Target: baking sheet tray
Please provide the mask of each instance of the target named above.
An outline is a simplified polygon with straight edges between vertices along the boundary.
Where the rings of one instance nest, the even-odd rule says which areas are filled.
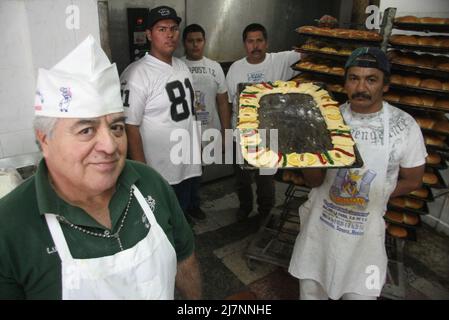
[[[328,132],[327,127],[319,109],[315,107],[315,103],[310,95],[302,94],[291,94],[287,95],[275,94],[263,97],[260,102],[259,115],[259,129],[273,129],[278,129],[278,150],[284,154],[295,152],[299,153],[308,152],[314,153],[332,149],[333,147]],[[334,168],[359,168],[363,166],[363,161],[359,152],[355,145],[354,146],[356,161],[352,166],[331,167]],[[267,130],[265,137],[261,134],[262,142],[269,147],[270,135],[269,130]],[[240,83],[238,86],[238,95],[242,92],[247,85],[255,85],[250,83]],[[252,166],[246,163],[240,166],[244,169],[260,169],[257,167]],[[302,169],[295,167],[284,167],[279,169],[291,169],[289,170]],[[322,166],[317,166],[314,168],[327,168]]]
[[[291,66],[292,69],[298,71],[309,73],[319,76],[323,76],[335,78],[340,80],[344,79],[344,75],[340,75],[335,73],[322,72],[322,71],[304,68],[298,67],[297,64],[299,61],[298,62],[292,65]]]
[[[394,44],[390,42],[390,48],[413,51],[425,52],[438,53],[447,54],[449,48],[445,47],[425,46],[412,45],[408,45]]]
[[[431,168],[426,168],[426,172],[430,172],[435,174],[437,176],[438,180],[437,184],[432,184],[432,185],[424,183],[423,182],[423,186],[425,186],[437,189],[447,189],[447,185],[444,180],[439,171],[440,170],[438,170]]]
[[[435,24],[413,23],[407,23],[395,22],[393,26],[397,29],[406,30],[416,31],[427,32],[438,32],[449,33],[449,25],[447,24]]]
[[[345,61],[348,59],[349,55],[334,53],[318,50],[313,50],[305,49],[298,47],[294,47],[297,52],[308,54],[312,54],[313,56],[320,57],[327,59],[333,59],[331,58],[337,59],[340,61]]]
[[[441,90],[435,90],[418,87],[409,86],[396,84],[397,83],[390,83],[390,87],[393,88],[402,89],[410,92],[428,94],[433,95],[437,95],[442,97],[449,98],[449,91]]]
[[[401,223],[389,219],[385,213],[384,217],[384,220],[391,224],[395,225],[408,229],[415,229],[421,226],[422,225],[420,216],[419,214],[417,215],[412,213],[408,213],[397,211],[395,212],[402,213],[409,215],[413,215],[417,217],[418,219],[418,223],[415,225],[410,225],[403,222]]]
[[[391,64],[392,70],[396,70],[400,71],[411,72],[417,74],[427,75],[429,76],[438,77],[446,79],[449,79],[449,72],[441,70],[439,70],[435,68],[430,68],[422,67],[414,65],[399,64],[399,63],[394,62],[392,63]]]
[[[423,186],[421,187],[425,189],[428,191],[428,194],[426,198],[424,198],[416,196],[409,194],[406,196],[413,199],[422,200],[426,202],[433,202],[435,199],[432,191],[431,188]]]
[[[421,215],[425,215],[429,214],[429,209],[427,204],[428,203],[422,200],[423,202],[423,207],[420,209],[415,209],[407,207],[400,207],[392,205],[390,202],[387,204],[387,208],[390,210],[400,212],[404,212],[408,213]],[[405,197],[401,197],[404,198],[410,198],[407,196]]]

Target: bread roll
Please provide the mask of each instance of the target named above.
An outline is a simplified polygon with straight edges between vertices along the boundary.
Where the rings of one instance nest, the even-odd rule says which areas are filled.
[[[346,38],[350,38],[353,33],[352,34],[352,30],[348,29],[337,29],[336,31],[336,35],[337,37]]]
[[[447,110],[449,110],[449,100],[447,99],[437,99],[434,104],[435,109],[436,108],[439,108]]]
[[[302,33],[315,33],[315,30],[318,28],[314,26],[303,26],[299,28],[298,27],[297,32]]]
[[[417,62],[415,58],[411,56],[405,55],[401,56],[400,56],[393,59],[393,62],[396,63],[406,65],[415,65]]]
[[[444,138],[442,138],[434,136],[425,135],[424,137],[425,143],[426,144],[431,146],[444,147],[445,145]]]
[[[410,195],[424,199],[428,199],[427,198],[429,194],[429,193],[428,189],[424,188],[421,188],[411,192]]]
[[[434,37],[420,36],[418,37],[417,38],[417,44],[420,46],[437,46],[438,43]]]
[[[434,79],[425,79],[420,82],[420,87],[433,90],[441,90],[443,89],[443,85],[441,82],[441,81]]]
[[[442,159],[440,155],[436,153],[430,153],[426,158],[426,164],[433,165],[435,165],[440,164]]]
[[[404,238],[408,236],[407,230],[401,227],[393,225],[389,225],[387,229],[387,231],[391,236],[399,238]]]
[[[448,133],[449,135],[449,122],[446,120],[442,120],[438,121],[433,125],[432,130],[434,130],[440,132]]]
[[[423,183],[426,184],[430,185],[434,185],[438,183],[438,177],[433,173],[425,172],[423,178]]]
[[[324,64],[314,64],[311,66],[311,70],[323,72],[329,72],[329,66],[328,66]]]
[[[444,24],[446,23],[446,19],[445,18],[427,17],[421,17],[423,18],[419,18],[419,23],[426,24]]]
[[[403,223],[414,226],[418,224],[419,222],[419,217],[417,215],[409,214],[405,214],[404,212],[403,217]]]
[[[396,84],[403,84],[404,80],[402,76],[401,75],[393,74],[392,74],[390,78],[391,83]]]
[[[388,210],[385,214],[386,217],[391,221],[398,223],[403,223],[403,213],[401,213],[394,211]]]
[[[331,68],[330,68],[329,72],[335,74],[343,76],[345,73],[345,72],[344,68],[340,67],[333,67]]]
[[[420,23],[420,19],[415,16],[409,15],[406,16],[398,17],[395,19],[395,22],[400,23]]]
[[[403,79],[406,85],[408,86],[419,87],[421,82],[421,78],[414,76],[404,76]]]
[[[415,119],[419,126],[424,129],[432,129],[435,123],[435,120],[428,118],[415,117]]]
[[[417,37],[413,36],[403,35],[394,35],[390,37],[390,41],[392,44],[405,45],[416,45],[418,41]]]
[[[433,107],[435,103],[436,99],[436,97],[435,96],[427,95],[421,95],[418,97],[420,97],[424,106]]]
[[[405,201],[405,206],[408,208],[419,210],[419,209],[423,208],[424,204],[424,202],[423,201],[409,198],[406,198]]]
[[[396,102],[396,103],[400,101],[401,96],[398,94],[394,92],[386,92],[388,93],[384,94],[384,100],[391,102]]]
[[[401,197],[396,197],[394,198],[390,198],[389,203],[394,206],[402,208],[404,208],[406,205],[405,199]]]
[[[335,31],[333,29],[325,27],[321,28],[316,28],[314,31],[314,33],[318,35],[329,36],[335,36]]]
[[[423,103],[422,99],[418,96],[410,96],[406,95],[408,96],[401,96],[400,101],[400,103],[411,105],[414,105],[419,106],[423,105]]]

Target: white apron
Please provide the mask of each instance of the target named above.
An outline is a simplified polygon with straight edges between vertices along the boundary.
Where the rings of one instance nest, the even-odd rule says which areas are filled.
[[[364,163],[364,168],[350,169],[328,170],[323,185],[311,191],[308,201],[299,209],[301,223],[300,232],[297,238],[290,263],[289,272],[298,279],[311,279],[320,283],[331,299],[338,299],[345,293],[354,293],[366,296],[379,296],[386,277],[387,259],[385,247],[385,223],[383,219],[389,194],[385,189],[389,155],[389,108],[385,103],[383,107],[384,145],[378,146],[356,142]],[[353,129],[362,128],[364,124],[352,118],[350,108],[347,103],[341,109],[346,122]]]
[[[177,264],[175,251],[162,229],[157,222],[151,209],[139,190],[133,185],[133,192],[144,212],[151,226],[149,232],[145,238],[140,241],[133,247],[109,256],[90,259],[74,259],[71,255],[60,225],[55,214],[45,214],[46,220],[59,255],[61,259],[62,281],[62,300],[117,300],[128,299],[132,300],[149,299],[174,299],[174,289]]]

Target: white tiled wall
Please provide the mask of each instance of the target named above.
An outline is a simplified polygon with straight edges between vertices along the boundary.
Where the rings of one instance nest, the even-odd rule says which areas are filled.
[[[0,5],[0,38],[2,42],[0,48],[0,158],[8,157],[38,151],[34,138],[32,127],[35,80],[38,67],[49,68],[55,64],[68,53],[90,33],[99,41],[99,31],[97,7],[96,0],[1,0]],[[76,5],[80,10],[80,28],[70,30],[66,28],[66,8],[70,5]]]

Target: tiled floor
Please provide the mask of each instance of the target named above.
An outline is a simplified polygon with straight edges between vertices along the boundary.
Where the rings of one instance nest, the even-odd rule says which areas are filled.
[[[196,221],[194,228],[196,236],[196,247],[201,266],[204,288],[204,299],[242,299],[246,300],[255,299],[297,299],[299,295],[298,281],[289,275],[285,268],[266,262],[255,260],[248,262],[247,253],[249,244],[259,230],[261,223],[259,215],[253,212],[247,220],[238,222],[235,216],[238,206],[238,200],[234,190],[234,179],[230,177],[202,186],[202,207],[207,215],[206,221]],[[431,228],[424,226],[418,230],[418,242],[410,242],[405,245],[405,299],[449,299],[449,238],[434,232]],[[282,183],[276,183],[276,205],[275,214],[279,214],[287,185]]]

